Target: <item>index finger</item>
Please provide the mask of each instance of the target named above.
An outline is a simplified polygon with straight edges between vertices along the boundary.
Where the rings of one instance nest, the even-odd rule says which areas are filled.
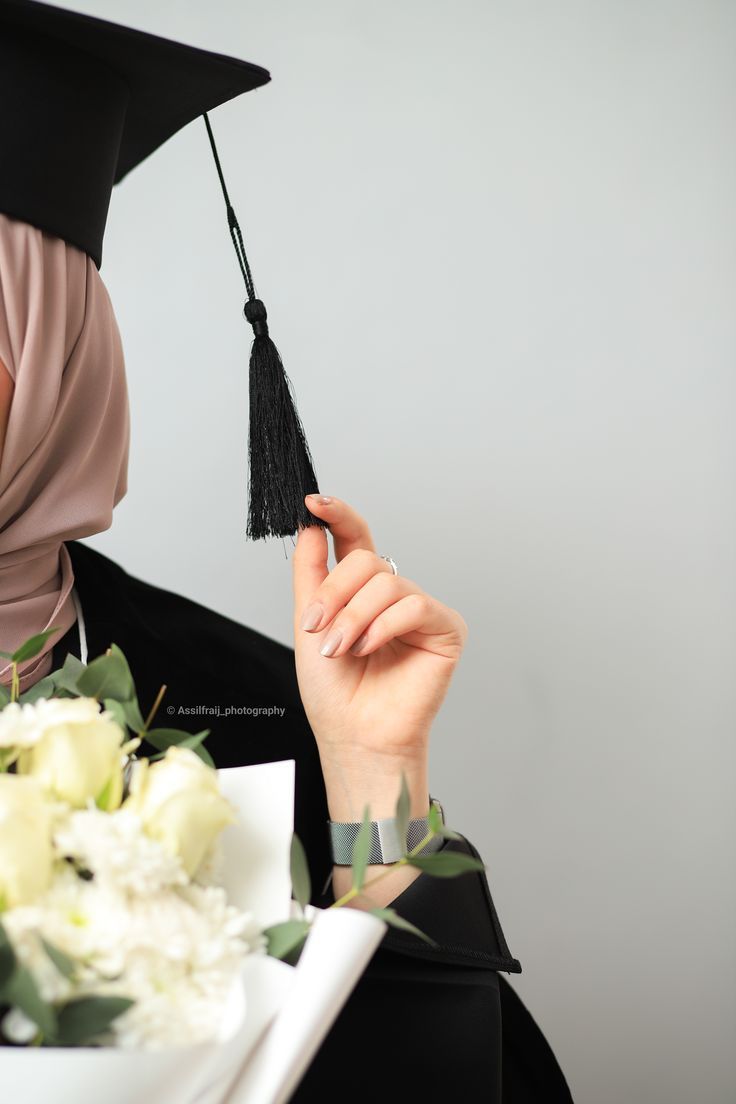
[[[363,549],[376,552],[370,529],[364,518],[345,502],[333,496],[316,494],[305,496],[305,503],[310,511],[317,517],[326,522],[333,539],[336,563],[338,563],[354,550]]]

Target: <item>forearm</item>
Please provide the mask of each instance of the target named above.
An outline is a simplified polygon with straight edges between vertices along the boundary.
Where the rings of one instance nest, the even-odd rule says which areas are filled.
[[[357,822],[362,820],[365,806],[369,806],[371,820],[394,816],[403,772],[406,778],[410,797],[410,819],[426,816],[429,805],[428,768],[426,756],[395,755],[385,760],[373,755],[369,760],[344,761],[344,755],[338,760],[322,754],[322,766],[330,818],[335,821]],[[380,876],[376,885],[366,889],[346,903],[350,907],[365,909],[387,906],[409,886],[421,873],[416,867],[390,865],[369,865],[366,870],[366,884]],[[334,896],[337,901],[350,890],[352,883],[351,867],[334,865],[332,885]]]

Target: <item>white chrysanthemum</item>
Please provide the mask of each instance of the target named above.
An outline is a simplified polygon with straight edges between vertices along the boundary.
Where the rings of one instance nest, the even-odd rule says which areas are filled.
[[[33,905],[7,910],[2,919],[20,959],[33,973],[45,1000],[57,1001],[88,994],[117,994],[134,1000],[136,1004],[113,1024],[112,1039],[119,1046],[152,1049],[196,1043],[212,1038],[219,1027],[233,982],[247,953],[265,953],[265,940],[252,916],[229,905],[222,887],[192,885],[166,888],[137,897],[109,879],[82,880],[70,865],[58,865],[51,888]],[[43,948],[41,937],[79,963],[73,984],[56,969]]]
[[[9,910],[3,914],[3,923],[21,958],[41,983],[52,987],[60,985],[58,971],[49,973],[46,955],[38,937],[42,937],[76,961],[106,975],[115,975],[121,972],[125,963],[124,943],[128,922],[124,898],[119,894],[95,882],[82,880],[71,867],[59,867],[49,889],[33,905]]]
[[[169,886],[186,885],[187,877],[180,859],[166,851],[160,843],[145,834],[140,817],[125,809],[109,814],[94,808],[71,813],[54,831],[54,840],[57,851],[61,856],[73,858],[77,863],[93,873],[100,884],[138,895],[149,895]]]
[[[18,702],[11,702],[0,711],[0,748],[10,748],[14,747],[25,748],[35,745],[41,737],[42,731],[39,725],[35,705],[30,703],[19,704]]]

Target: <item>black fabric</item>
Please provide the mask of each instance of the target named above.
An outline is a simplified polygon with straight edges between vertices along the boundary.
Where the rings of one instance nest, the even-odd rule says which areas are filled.
[[[271,80],[266,69],[238,59],[206,51],[97,18],[31,0],[0,0],[0,148],[3,157],[0,178],[0,211],[50,232],[88,253],[100,268],[103,239],[112,186],[180,129],[201,114]]]
[[[499,971],[518,973],[522,967],[509,951],[484,874],[468,874],[455,879],[417,878],[391,905],[438,943],[434,948],[408,934],[389,929],[292,1099],[300,1104],[347,1094],[351,1100],[406,1100],[452,1091],[455,1098],[510,1104],[569,1102],[571,1098],[561,1071],[539,1028]],[[156,722],[196,731],[211,728],[207,746],[219,767],[294,758],[296,766],[295,829],[305,846],[312,879],[312,903],[325,906],[334,899],[327,883],[331,872],[326,798],[316,745],[299,697],[292,650],[195,602],[132,577],[118,565],[79,541],[67,542],[84,619],[90,661],[114,643],[123,649],[131,666],[144,716],[163,682],[168,687]],[[54,646],[53,667],[60,667],[68,650],[79,655],[79,635],[76,625]],[[225,714],[225,710],[255,706],[285,708],[284,716]],[[360,1076],[368,1056],[386,1073],[369,1086]],[[463,837],[444,846],[478,856],[475,847]]]

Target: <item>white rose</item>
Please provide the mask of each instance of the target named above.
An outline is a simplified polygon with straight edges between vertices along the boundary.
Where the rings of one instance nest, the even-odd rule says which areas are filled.
[[[99,702],[91,698],[41,700],[23,707],[35,711],[32,723],[28,719],[27,728],[38,735],[34,743],[23,750],[18,761],[18,773],[32,775],[51,794],[77,808],[84,807],[90,798],[96,800],[104,796],[104,807],[109,810],[119,807],[123,791],[123,757],[120,748],[126,736],[109,711],[100,712]]]
[[[52,869],[52,854],[50,814],[42,791],[34,780],[10,774],[0,774],[0,910],[30,903],[49,886]]]
[[[137,762],[134,767],[130,795],[123,806],[139,815],[147,834],[156,839],[171,853],[179,856],[188,874],[193,876],[221,830],[235,819],[233,808],[220,793],[216,772],[205,764],[190,748],[170,747],[164,759],[151,765],[145,760]]]

